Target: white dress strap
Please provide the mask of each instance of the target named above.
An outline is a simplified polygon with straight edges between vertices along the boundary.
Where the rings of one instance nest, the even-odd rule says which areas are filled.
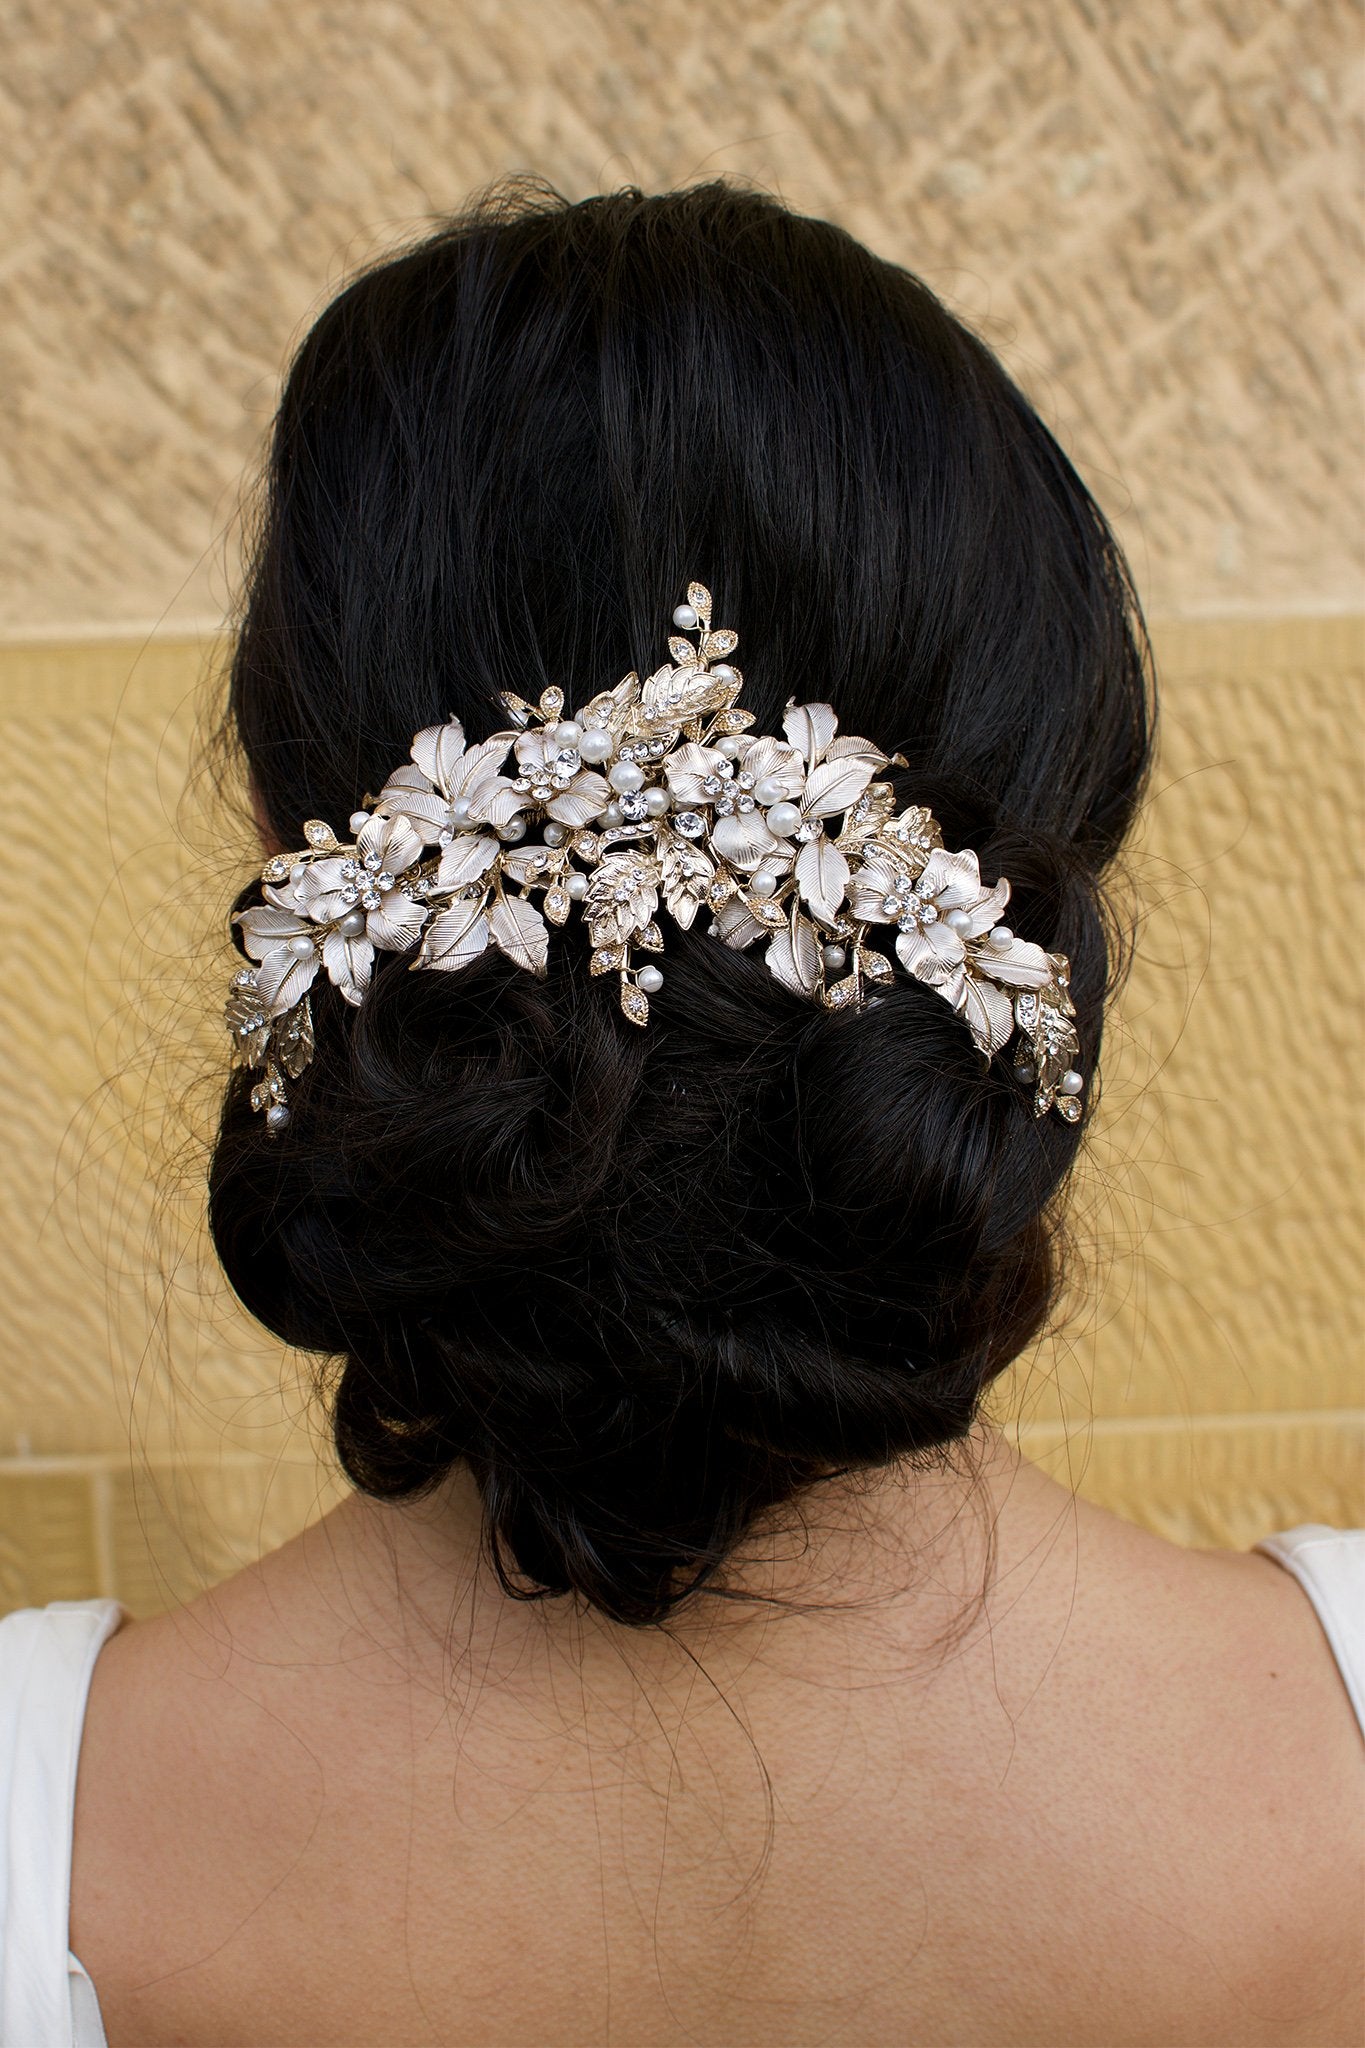
[[[1295,1577],[1311,1601],[1332,1650],[1361,1729],[1365,1735],[1365,1529],[1340,1529],[1318,1524],[1304,1524],[1262,1539],[1253,1548],[1272,1557]]]
[[[95,1992],[69,1951],[69,1903],[76,1776],[89,1683],[100,1649],[124,1619],[124,1608],[115,1600],[91,1600],[17,1611],[0,1622],[0,2048],[104,2048]]]

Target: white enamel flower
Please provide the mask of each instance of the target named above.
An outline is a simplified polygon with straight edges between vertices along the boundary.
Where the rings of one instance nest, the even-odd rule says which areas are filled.
[[[308,864],[288,894],[266,885],[266,905],[235,914],[248,952],[257,962],[256,983],[275,1017],[294,1005],[311,986],[320,963],[345,999],[358,1007],[372,977],[374,949],[403,951],[417,939],[428,912],[401,887],[401,876],[422,857],[422,840],[408,819],[374,816],[360,829],[355,854],[341,854]]]
[[[807,907],[829,922],[837,916],[849,872],[846,856],[825,835],[825,820],[845,812],[863,794],[873,774],[888,758],[867,741],[851,735],[836,737],[837,719],[828,704],[788,705],[784,720],[785,742],[766,734],[738,740],[729,756],[718,747],[689,744],[677,748],[664,765],[670,791],[683,816],[711,809],[710,845],[733,868],[752,878],[778,880],[794,867],[798,890]]]
[[[241,928],[244,948],[257,965],[253,979],[272,1018],[281,1016],[303,998],[315,979],[319,964],[317,926],[290,906],[288,897],[279,889],[266,884],[263,891],[268,902],[233,914],[232,922]]]
[[[500,773],[513,737],[505,732],[468,747],[460,720],[452,719],[441,725],[423,729],[411,741],[411,760],[390,774],[376,805],[378,812],[408,817],[425,844],[448,846],[455,835],[479,823],[497,829],[508,823],[524,807],[510,780]]]
[[[1044,949],[1019,939],[997,922],[1011,891],[1004,876],[988,890],[981,883],[977,854],[969,849],[954,853],[936,846],[914,880],[908,850],[882,837],[869,844],[848,889],[850,914],[863,923],[893,923],[897,926],[896,953],[907,970],[939,991],[966,1018],[983,1050],[995,1051],[1013,1031],[1013,1001],[996,984],[1031,989],[1045,987],[1053,973]]]
[[[584,763],[576,747],[561,746],[543,730],[520,733],[514,742],[519,773],[510,786],[520,799],[519,808],[540,807],[551,819],[570,827],[581,827],[592,821],[611,800],[612,791],[605,777]]]

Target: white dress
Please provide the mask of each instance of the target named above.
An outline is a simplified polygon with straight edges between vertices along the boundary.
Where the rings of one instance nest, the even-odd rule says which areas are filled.
[[[124,1619],[124,1610],[113,1600],[92,1600],[21,1610],[0,1621],[0,2048],[107,2048],[95,1988],[68,1946],[70,1868],[76,1773],[89,1682],[99,1650]],[[1277,1559],[1299,1581],[1317,1613],[1365,1734],[1365,1532],[1309,1523],[1266,1538],[1254,1547]]]

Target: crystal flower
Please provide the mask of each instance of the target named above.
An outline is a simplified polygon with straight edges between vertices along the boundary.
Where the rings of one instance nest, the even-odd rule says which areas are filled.
[[[611,801],[612,791],[605,777],[582,762],[576,747],[560,747],[545,730],[520,733],[514,743],[519,773],[511,786],[521,800],[519,808],[540,807],[551,819],[573,828],[587,825]]]
[[[418,937],[428,912],[403,889],[400,878],[422,857],[422,839],[408,818],[375,816],[361,828],[354,853],[341,853],[306,865],[288,893],[266,884],[266,905],[235,914],[248,953],[257,961],[256,984],[275,1018],[298,1002],[312,984],[320,963],[345,999],[358,1007],[372,976],[374,949],[404,951]]]
[[[939,991],[966,1018],[983,1049],[994,1051],[1008,1039],[1014,1027],[1013,1002],[995,983],[1026,989],[1041,989],[1052,979],[1052,968],[1044,949],[1015,937],[996,922],[1010,895],[1010,884],[1003,876],[988,890],[982,884],[976,852],[933,848],[916,874],[913,847],[885,836],[869,842],[848,888],[849,914],[863,923],[895,923],[898,933],[894,949],[907,970]]]

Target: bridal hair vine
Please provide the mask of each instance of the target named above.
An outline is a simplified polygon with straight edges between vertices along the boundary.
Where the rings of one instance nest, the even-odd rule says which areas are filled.
[[[359,1007],[371,982],[375,951],[417,952],[410,969],[459,971],[492,946],[528,973],[546,975],[550,926],[563,926],[577,903],[587,927],[593,975],[616,975],[624,1018],[644,1027],[663,970],[632,956],[663,951],[658,905],[684,930],[705,912],[710,934],[737,950],[765,940],[764,963],[783,986],[832,1010],[858,1009],[894,978],[893,960],[875,941],[891,936],[900,965],[952,1004],[988,1061],[1019,1032],[1014,1072],[1033,1087],[1033,1110],[1079,1120],[1082,1083],[1067,958],[1020,939],[998,921],[1011,893],[1007,879],[983,885],[975,851],[946,851],[936,819],[920,805],[901,809],[877,770],[906,762],[838,729],[829,704],[787,702],[781,739],[750,732],[755,714],[735,707],[743,676],[728,660],[738,635],[711,626],[712,595],[696,581],[674,613],[669,662],[642,681],[634,672],[566,718],[564,691],[548,687],[536,703],[501,693],[512,727],[470,746],[457,718],[417,733],[406,761],[348,822],[355,840],[344,844],[321,819],[304,824],[305,848],[272,856],[262,869],[264,903],[232,914],[252,964],[236,972],[224,1015],[240,1056],[260,1076],[250,1096],[274,1133],[288,1125],[287,1085],[309,1065],[315,1045],[308,991],[321,969],[348,1003]]]

